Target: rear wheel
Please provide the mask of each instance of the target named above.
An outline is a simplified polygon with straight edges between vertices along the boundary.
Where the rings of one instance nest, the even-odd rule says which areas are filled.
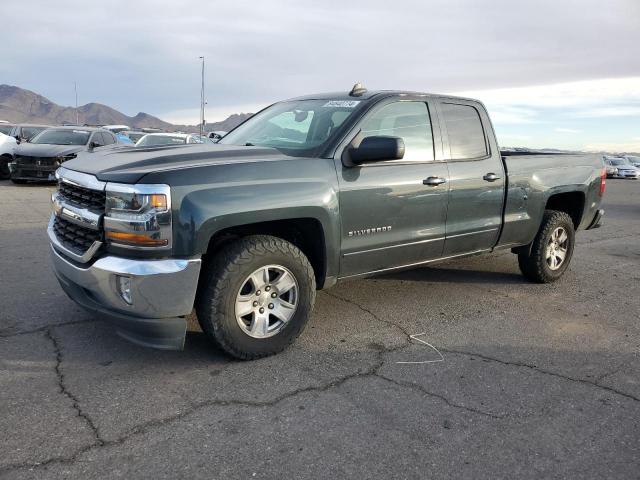
[[[226,246],[205,265],[196,307],[198,319],[203,330],[213,341],[229,354],[240,359],[255,359],[281,352],[298,337],[308,322],[315,299],[315,278],[313,270],[306,256],[294,245],[280,238],[264,235],[255,235],[242,238]]]
[[[546,210],[539,231],[531,245],[530,249],[520,251],[518,258],[519,267],[524,276],[533,281],[540,283],[548,283],[556,281],[564,274],[571,260],[575,243],[575,232],[573,222],[570,216],[564,212],[550,210]]]

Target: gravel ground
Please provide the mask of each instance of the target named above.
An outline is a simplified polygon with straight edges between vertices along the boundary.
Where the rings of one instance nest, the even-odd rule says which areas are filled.
[[[346,282],[319,294],[312,322],[295,346],[278,356],[252,362],[234,362],[208,344],[202,333],[193,328],[182,352],[157,351],[132,345],[115,335],[111,327],[85,313],[63,294],[50,269],[45,230],[52,186],[0,184],[0,478],[73,478],[221,478],[640,478],[640,181],[608,181],[605,227],[580,234],[571,267],[561,282],[551,285],[530,285],[519,275],[515,256],[502,252],[364,280]],[[408,336],[424,332],[420,338],[438,348],[444,361],[420,364],[396,363],[441,359],[437,352]]]

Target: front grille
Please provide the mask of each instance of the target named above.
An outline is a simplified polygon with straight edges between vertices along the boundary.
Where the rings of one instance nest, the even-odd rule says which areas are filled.
[[[53,229],[58,240],[68,249],[77,254],[82,255],[88,250],[95,241],[101,241],[102,237],[101,232],[82,227],[64,219],[57,215],[54,220]]]
[[[60,196],[67,202],[75,206],[93,211],[104,212],[105,208],[106,197],[104,191],[94,190],[60,181],[58,191]]]
[[[25,166],[29,165],[40,166],[54,166],[57,159],[50,157],[42,157],[20,156],[16,156],[16,163],[21,166],[23,165]]]

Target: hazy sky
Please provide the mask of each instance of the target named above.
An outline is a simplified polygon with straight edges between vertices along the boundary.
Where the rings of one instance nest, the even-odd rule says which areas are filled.
[[[465,93],[483,100],[491,112],[502,146],[517,146],[640,150],[640,0],[530,0],[316,1],[125,1],[3,0],[1,82],[28,88],[66,106],[74,103],[73,81],[78,81],[80,103],[101,102],[132,115],[142,110],[176,123],[197,123],[200,112],[200,55],[206,55],[207,121],[221,120],[232,112],[254,111],[276,100],[313,92],[347,90],[359,79],[370,89],[406,89],[440,93]]]

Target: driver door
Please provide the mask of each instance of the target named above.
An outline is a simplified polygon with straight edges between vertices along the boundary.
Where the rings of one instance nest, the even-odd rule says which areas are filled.
[[[340,187],[340,209],[342,222],[340,278],[349,277],[420,263],[441,256],[444,244],[448,191],[448,168],[443,159],[439,129],[432,124],[430,112],[434,110],[425,98],[400,101],[396,98],[382,102],[364,117],[359,127],[359,132],[352,142],[357,142],[368,136],[398,136],[405,141],[405,156],[401,159],[351,166],[344,165],[340,157],[335,159]],[[437,178],[438,182],[426,184],[429,177]]]

